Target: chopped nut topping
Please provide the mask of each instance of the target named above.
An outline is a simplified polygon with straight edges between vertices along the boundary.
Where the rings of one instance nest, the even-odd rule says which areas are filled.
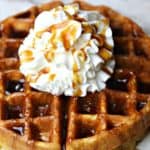
[[[112,56],[112,53],[106,49],[105,48],[101,48],[103,49],[100,49],[99,54],[105,61],[109,60]]]
[[[57,74],[50,74],[49,76],[49,80],[52,81],[55,79],[56,75]]]

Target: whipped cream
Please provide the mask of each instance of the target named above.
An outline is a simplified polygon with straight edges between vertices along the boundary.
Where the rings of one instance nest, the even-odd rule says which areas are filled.
[[[85,96],[88,92],[92,92],[99,91],[105,88],[106,82],[110,77],[113,72],[115,63],[112,50],[114,45],[112,36],[112,32],[107,19],[98,12],[94,11],[86,11],[80,10],[78,4],[72,4],[70,5],[60,6],[49,11],[45,11],[40,14],[35,20],[34,29],[31,29],[29,35],[25,39],[19,49],[20,66],[20,70],[26,77],[30,84],[30,86],[41,91],[49,92],[55,95],[59,95],[63,94],[67,96]]]

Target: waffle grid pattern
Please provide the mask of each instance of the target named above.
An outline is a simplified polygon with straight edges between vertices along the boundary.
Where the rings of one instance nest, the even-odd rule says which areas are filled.
[[[11,147],[14,147],[14,149],[19,149],[18,144],[14,144],[16,139],[16,141],[20,141],[21,139],[26,141],[30,141],[31,139],[31,143],[24,143],[23,148],[26,149],[25,144],[32,147],[29,148],[36,148],[36,146],[33,141],[37,141],[45,143],[44,147],[51,148],[51,147],[48,143],[60,143],[60,125],[59,127],[60,121],[59,123],[60,117],[60,101],[59,97],[53,96],[49,94],[37,92],[30,88],[28,84],[25,80],[23,76],[19,71],[15,70],[10,70],[12,71],[4,71],[1,75],[1,87],[2,87],[0,92],[1,96],[0,101],[0,128],[3,128],[7,130],[13,131],[16,134],[10,134],[11,138],[10,136],[12,142],[8,141],[10,143],[6,143]]]
[[[7,19],[0,23],[0,143],[9,150],[58,150],[62,149],[73,150],[112,150],[135,150],[136,142],[141,139],[150,125],[150,80],[149,76],[150,72],[149,68],[150,60],[150,38],[144,33],[140,27],[127,18],[121,15],[109,8],[104,6],[92,6],[84,2],[78,1],[80,5],[81,9],[90,10],[98,10],[104,15],[109,18],[115,41],[115,46],[114,51],[116,62],[115,72],[112,77],[107,83],[107,88],[101,92],[92,94],[91,92],[85,98],[69,97],[58,97],[45,93],[37,91],[29,87],[29,85],[23,75],[18,71],[19,63],[17,52],[18,48],[24,37],[28,34],[29,30],[33,25],[34,20],[37,15],[44,10],[47,10],[59,5],[63,5],[62,3],[57,1],[51,3],[29,9],[29,10]]]

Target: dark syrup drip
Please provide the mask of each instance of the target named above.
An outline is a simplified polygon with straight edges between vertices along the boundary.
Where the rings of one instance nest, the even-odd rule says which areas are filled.
[[[16,29],[12,28],[11,29],[9,35],[10,38],[15,38],[13,39],[17,38],[21,39],[19,38],[25,38],[27,36],[28,32],[27,31],[19,30],[17,31]]]
[[[41,137],[42,131],[40,131],[40,130],[36,125],[32,124],[31,126],[32,136],[33,139],[39,141],[45,142],[49,142],[49,138],[48,134],[46,134],[42,136]]]
[[[144,106],[148,103],[144,101],[138,101],[136,105],[136,109],[139,111],[144,108]]]
[[[17,105],[16,106],[14,105],[9,105],[6,112],[6,119],[12,119],[23,118],[24,116],[23,111],[21,106]]]
[[[11,93],[18,92],[23,92],[24,90],[24,80],[18,80],[20,81],[13,80],[9,80],[7,81],[6,82],[5,93],[6,95],[10,95]]]
[[[10,129],[13,131],[18,134],[22,136],[24,135],[24,127],[22,126],[14,126]]]
[[[5,57],[10,58],[10,57],[17,58],[18,58],[18,47],[12,48],[11,46],[11,51],[9,47],[8,46],[8,50],[6,52]]]
[[[117,42],[114,48],[114,54],[117,55],[127,55],[128,53],[128,52],[125,47],[124,49],[121,45],[120,47],[118,43]]]
[[[116,79],[110,78],[107,82],[107,87],[111,89],[114,89],[122,91],[127,91],[127,85],[128,79],[125,78],[121,79]]]
[[[118,104],[116,102],[109,100],[109,102],[107,103],[109,103],[107,107],[108,113],[114,115],[112,114],[117,115],[124,115],[123,106],[124,105]]]
[[[61,123],[62,121],[61,125],[62,123],[61,138],[62,136],[61,144],[62,146],[61,145],[61,150],[66,150],[66,143],[67,131],[68,117],[68,113],[67,115],[68,111],[68,106],[69,100],[68,102],[68,97],[64,96],[62,96],[62,103],[60,104],[64,107],[61,108],[62,110]]]
[[[78,112],[84,114],[95,114],[97,110],[97,98],[95,97],[91,98],[93,97],[85,97],[83,98],[79,98],[77,101],[78,105],[77,103],[78,107]]]
[[[29,12],[28,10],[27,12],[19,14],[20,15],[15,16],[15,18],[29,18],[31,14],[30,10]]]
[[[2,30],[0,28],[0,37],[2,37]]]
[[[150,92],[150,83],[146,83],[138,82],[138,86],[137,84],[138,88],[138,92],[140,93],[149,94]]]
[[[78,126],[77,132],[78,134],[76,136],[77,140],[79,138],[84,138],[89,137],[95,135],[96,132],[94,128],[83,125],[79,123]]]
[[[34,117],[35,115],[35,117],[40,116],[41,117],[45,116],[49,114],[49,105],[47,104],[43,105],[38,105],[35,109]]]
[[[111,28],[114,30],[112,30],[114,38],[115,37],[120,36],[124,35],[124,34],[121,28]]]
[[[84,128],[81,128],[80,132],[81,130],[80,137],[81,138],[89,137],[94,135],[96,131],[95,130],[90,128],[88,129]]]
[[[114,127],[114,125],[110,122],[108,122],[107,125],[107,130],[112,130]]]

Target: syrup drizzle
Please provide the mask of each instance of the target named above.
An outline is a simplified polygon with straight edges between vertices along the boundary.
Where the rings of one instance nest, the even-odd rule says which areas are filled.
[[[125,78],[121,79],[116,79],[110,78],[107,82],[107,87],[111,89],[114,89],[123,91],[127,91],[128,89],[127,90],[127,85],[128,79]]]
[[[11,93],[18,92],[23,92],[24,90],[24,80],[22,79],[18,81],[16,80],[10,80],[6,81],[5,89],[5,93],[6,95],[10,95]]]
[[[10,129],[13,131],[18,134],[22,136],[24,135],[24,127],[22,126],[14,126]]]
[[[97,109],[96,106],[97,108],[97,98],[95,97],[96,98],[88,97],[83,97],[85,98],[80,98],[77,100],[78,106],[78,111],[79,113],[88,114],[95,114]],[[94,101],[92,100],[95,99]]]
[[[67,115],[68,111],[67,112],[68,109],[69,97],[63,96],[62,101],[62,107],[63,105],[62,110],[62,118],[61,116],[62,121],[61,119],[62,124],[62,128],[61,133],[62,137],[61,146],[62,144],[61,149],[62,150],[66,150],[66,143],[67,131],[68,117],[68,113]]]
[[[42,117],[48,115],[49,113],[49,105],[47,104],[43,105],[38,105],[36,108],[34,116],[37,117],[38,116]]]
[[[137,89],[139,93],[143,93],[146,94],[150,93],[150,83],[146,83],[138,82],[137,88],[139,89]]]
[[[6,119],[17,119],[25,117],[24,116],[23,111],[21,106],[17,105],[9,105],[6,112]]]
[[[144,101],[139,101],[138,103],[137,101],[136,108],[138,111],[139,111],[144,108],[144,106],[148,103]]]
[[[116,115],[125,115],[125,112],[123,111],[124,109],[123,108],[123,104],[119,103],[121,104],[119,104],[113,100],[112,101],[109,97],[108,101],[108,105],[107,108],[109,114]]]
[[[80,133],[76,135],[78,136],[75,138],[84,138],[89,137],[95,135],[96,132],[94,128],[86,126],[84,126],[80,124],[78,125],[79,127],[78,131],[81,131],[77,133]]]

